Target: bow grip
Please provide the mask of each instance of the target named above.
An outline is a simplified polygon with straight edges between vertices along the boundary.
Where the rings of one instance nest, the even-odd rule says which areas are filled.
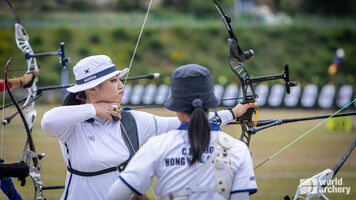
[[[254,108],[249,108],[245,113],[236,120],[237,123],[246,123],[250,121],[252,121],[252,116],[254,112]]]

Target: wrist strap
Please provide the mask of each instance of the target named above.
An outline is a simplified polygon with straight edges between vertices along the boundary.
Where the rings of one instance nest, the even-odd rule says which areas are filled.
[[[232,110],[233,108],[231,106],[230,108],[226,108],[225,110],[229,110],[231,113],[233,117],[233,121],[234,120],[236,119],[233,111]]]

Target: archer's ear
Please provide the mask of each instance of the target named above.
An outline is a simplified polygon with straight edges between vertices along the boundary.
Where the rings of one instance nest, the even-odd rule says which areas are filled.
[[[97,87],[95,87],[93,88],[87,89],[85,92],[89,95],[96,95],[97,93],[97,89],[98,91]]]

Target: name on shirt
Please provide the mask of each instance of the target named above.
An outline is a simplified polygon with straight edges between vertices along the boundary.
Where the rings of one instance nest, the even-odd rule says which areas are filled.
[[[181,166],[188,165],[190,164],[192,160],[192,156],[191,149],[189,148],[183,147],[181,151],[181,153],[182,155],[178,157],[172,157],[164,158],[165,165],[166,167],[175,166]],[[198,163],[204,164],[209,158],[213,152],[214,151],[214,147],[213,146],[209,146],[203,153],[200,159],[197,160],[197,164]]]

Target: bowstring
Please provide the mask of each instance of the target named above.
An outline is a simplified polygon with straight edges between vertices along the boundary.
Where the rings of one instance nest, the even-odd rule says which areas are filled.
[[[315,126],[310,129],[294,140],[272,155],[257,165],[254,169],[256,169],[260,167],[278,155],[291,146],[298,141],[311,132],[315,129],[322,125],[323,124],[335,115],[337,114],[349,106],[353,104],[356,100],[356,98],[349,103],[331,115]]]
[[[144,28],[148,17],[148,15],[150,11],[152,3],[152,0],[150,0],[150,3],[149,3],[147,11],[142,25],[141,28],[138,38],[137,42],[136,43],[134,51],[132,56],[130,62],[128,69],[128,71],[125,78],[125,79],[123,86],[124,84],[124,88],[127,80],[127,76],[128,78],[133,62],[133,61],[135,57],[138,46],[140,42],[143,31]]]
[[[131,58],[130,63],[128,69],[128,71],[126,75],[125,80],[123,84],[123,88],[125,88],[126,82],[129,75],[130,71],[132,67],[133,61],[135,57],[138,46],[141,40],[142,35],[143,31],[144,28],[147,21],[148,15],[150,11],[152,3],[153,0],[150,0],[143,23],[141,27],[140,33],[139,34],[138,39],[135,46],[133,54]],[[136,151],[125,129],[120,120],[121,127],[123,128],[125,135],[127,138],[129,142],[132,149],[133,149],[134,153],[136,153]],[[152,188],[152,186],[150,189],[152,192],[155,199],[156,200],[157,200],[157,197]]]

